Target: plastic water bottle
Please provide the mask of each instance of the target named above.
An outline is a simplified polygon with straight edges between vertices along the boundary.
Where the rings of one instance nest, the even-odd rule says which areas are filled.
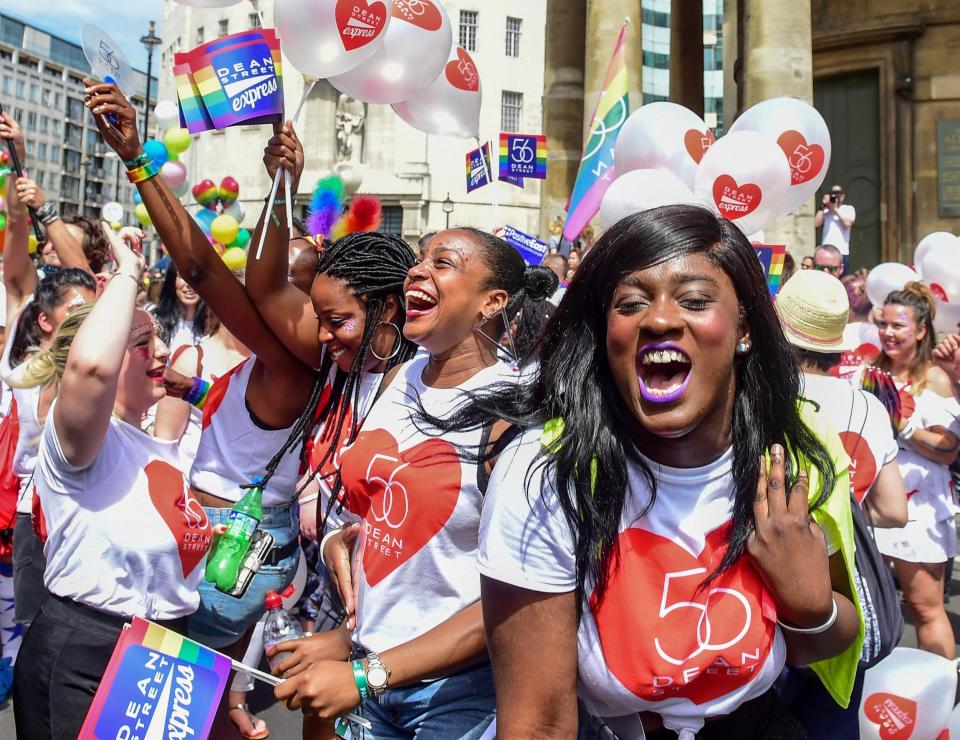
[[[263,489],[258,478],[253,481],[254,485],[236,504],[230,512],[226,531],[220,538],[215,551],[209,554],[205,571],[205,578],[223,592],[230,592],[236,585],[240,569],[249,550],[256,530],[262,518],[262,501]]]
[[[291,585],[279,595],[274,591],[269,591],[265,599],[265,604],[268,610],[264,623],[263,634],[263,641],[265,650],[272,645],[306,636],[298,620],[283,607],[282,599],[291,596],[295,588]],[[268,658],[271,669],[274,669],[290,655],[290,651],[285,651]]]

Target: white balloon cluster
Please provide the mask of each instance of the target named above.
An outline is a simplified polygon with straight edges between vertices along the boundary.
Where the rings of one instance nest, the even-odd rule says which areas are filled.
[[[614,160],[617,177],[606,193],[600,208],[600,223],[605,229],[627,214],[670,203],[701,203],[709,206],[748,235],[758,232],[811,197],[824,180],[831,156],[830,136],[825,121],[813,107],[795,98],[782,97],[763,101],[744,112],[731,127],[728,134],[717,140],[702,118],[683,106],[667,102],[654,102],[640,108],[625,122],[617,141]]]

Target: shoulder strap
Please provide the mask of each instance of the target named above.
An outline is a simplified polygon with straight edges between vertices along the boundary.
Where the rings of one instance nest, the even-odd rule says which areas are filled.
[[[490,477],[486,463],[490,460],[497,458],[503,451],[522,431],[520,427],[514,424],[510,424],[493,444],[488,457],[485,451],[489,444],[495,421],[488,421],[483,424],[479,448],[480,454],[483,454],[485,459],[477,462],[477,485],[481,495],[485,496]]]

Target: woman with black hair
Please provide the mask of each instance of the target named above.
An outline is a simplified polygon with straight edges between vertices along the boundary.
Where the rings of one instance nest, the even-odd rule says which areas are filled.
[[[583,261],[544,333],[537,369],[523,386],[490,389],[449,420],[446,428],[474,430],[501,418],[526,430],[499,456],[484,504],[479,553],[484,621],[496,678],[499,734],[504,737],[573,737],[577,731],[577,697],[622,738],[671,736],[664,727],[688,739],[701,730],[704,737],[799,737],[803,732],[770,689],[785,662],[813,665],[838,704],[848,702],[862,639],[858,610],[851,600],[852,541],[846,456],[835,433],[826,431],[798,400],[801,375],[784,338],[752,247],[735,226],[698,207],[670,206],[629,216],[607,231]]]
[[[152,312],[161,327],[165,341],[172,353],[184,346],[195,346],[207,333],[207,326],[212,317],[204,302],[196,290],[179,275],[175,262],[171,262],[166,271],[157,303]]]
[[[912,492],[908,499],[908,520],[906,526],[897,530],[878,530],[876,536],[879,551],[893,561],[900,585],[916,626],[918,647],[951,659],[955,658],[955,635],[943,602],[946,562],[958,554],[955,516],[958,510],[954,497],[949,467],[956,459],[960,448],[960,407],[953,396],[951,382],[945,372],[934,364],[933,352],[936,342],[933,320],[936,310],[932,292],[921,283],[910,282],[902,290],[891,292],[886,298],[878,323],[882,351],[876,362],[877,366],[893,375],[902,399],[902,412],[896,422],[899,450],[898,461],[906,489]]]
[[[494,717],[495,699],[479,604],[479,580],[474,571],[481,506],[490,468],[458,458],[458,446],[484,446],[498,440],[500,430],[490,427],[449,434],[438,440],[427,417],[447,417],[472,394],[491,385],[519,378],[514,356],[506,363],[499,358],[508,351],[498,340],[529,301],[543,300],[556,283],[542,280],[542,270],[528,270],[518,252],[496,236],[470,228],[457,228],[432,235],[406,277],[404,337],[426,350],[388,375],[383,388],[352,444],[340,454],[338,480],[344,491],[343,521],[358,523],[327,534],[321,550],[343,597],[360,659],[349,664],[292,657],[277,668],[288,678],[274,693],[292,709],[302,708],[329,719],[362,702],[361,714],[374,725],[370,737],[478,738],[487,732]],[[359,536],[354,581],[350,572],[350,543]]]

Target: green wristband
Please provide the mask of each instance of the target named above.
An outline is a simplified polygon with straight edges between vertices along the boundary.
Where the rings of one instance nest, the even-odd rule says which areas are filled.
[[[352,664],[356,686],[360,697],[361,703],[365,702],[369,697],[369,690],[365,672],[362,661],[356,659]]]
[[[124,164],[128,170],[133,170],[153,162],[152,158],[144,152],[142,152],[131,160],[124,160]]]

